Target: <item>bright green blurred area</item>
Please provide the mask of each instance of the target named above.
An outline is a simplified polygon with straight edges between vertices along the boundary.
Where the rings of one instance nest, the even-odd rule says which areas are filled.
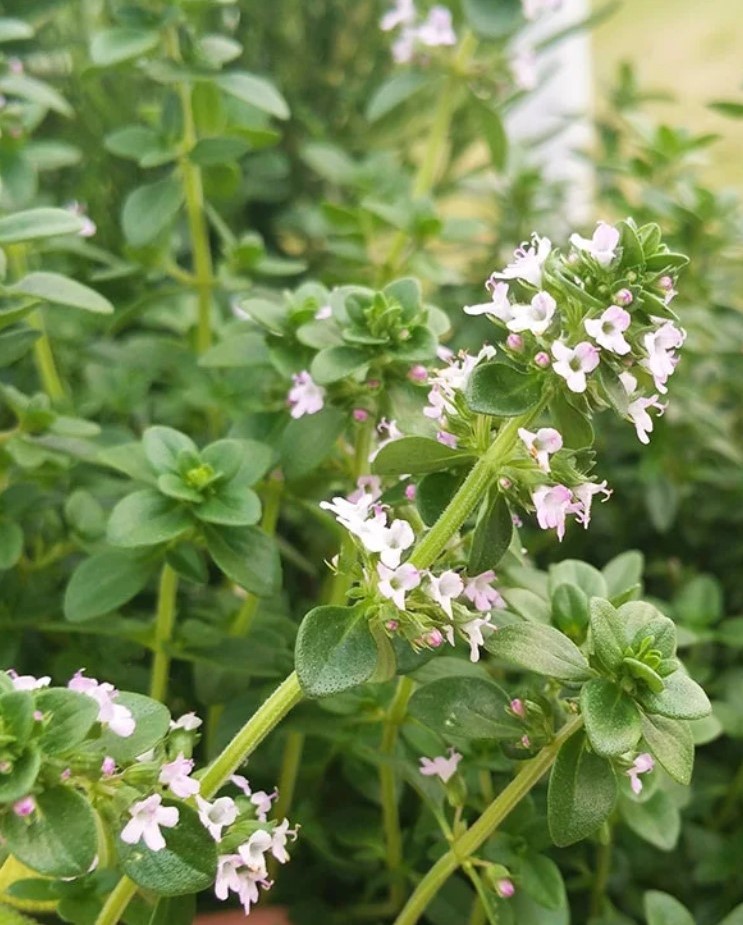
[[[676,102],[650,104],[647,111],[672,125],[685,126],[696,133],[715,133],[722,137],[706,152],[709,159],[708,180],[715,185],[735,185],[743,189],[743,120],[726,118],[707,108],[709,101],[722,99],[743,102],[743,0],[624,0],[620,9],[594,31],[597,107],[601,111],[606,92],[615,77],[618,64],[625,59],[634,65],[642,90],[660,90],[673,93]]]

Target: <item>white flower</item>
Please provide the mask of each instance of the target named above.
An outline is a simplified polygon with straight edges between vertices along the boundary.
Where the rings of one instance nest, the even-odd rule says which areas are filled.
[[[261,829],[252,833],[248,840],[238,848],[238,852],[243,861],[246,866],[255,871],[266,871],[265,853],[271,849],[272,845],[272,835],[266,831]]]
[[[551,240],[533,233],[530,244],[525,242],[513,252],[515,259],[502,271],[491,274],[491,279],[520,279],[536,287],[541,287],[542,281],[543,267],[551,251]]]
[[[553,428],[541,428],[535,433],[531,432],[524,428],[519,428],[518,435],[524,443],[529,453],[536,461],[540,469],[545,472],[550,472],[549,456],[560,450],[563,445],[563,440],[559,432]]]
[[[355,502],[342,497],[334,497],[331,502],[323,501],[319,505],[322,509],[330,511],[341,525],[351,533],[358,536],[363,532],[365,524],[369,515],[373,500],[370,494],[364,493]]]
[[[603,267],[607,267],[615,257],[620,238],[620,232],[612,226],[604,222],[599,221],[591,239],[586,239],[575,233],[570,236],[570,242],[578,249],[588,253]]]
[[[563,0],[522,0],[522,9],[524,17],[529,20],[534,20],[546,12],[553,12],[557,10],[561,7]]]
[[[114,734],[125,738],[132,735],[136,727],[136,723],[130,710],[125,705],[114,703],[120,694],[110,683],[106,682],[99,683],[96,679],[84,677],[82,669],[68,683],[68,688],[93,698],[99,705],[98,722],[109,728]]]
[[[573,488],[573,495],[577,502],[581,507],[581,511],[576,511],[576,519],[583,524],[586,529],[589,525],[590,521],[591,508],[594,495],[601,493],[604,495],[603,501],[607,501],[613,491],[607,488],[607,483],[604,479],[602,483],[585,482]]]
[[[647,753],[642,753],[636,757],[631,767],[624,772],[630,777],[631,788],[636,795],[640,794],[643,788],[643,784],[639,777],[639,775],[651,772],[654,768],[655,763],[651,755]]]
[[[483,618],[477,617],[459,626],[460,631],[467,637],[470,647],[470,659],[473,663],[479,661],[480,655],[479,647],[484,645],[483,629],[486,629],[488,635],[496,629],[490,623],[490,614]]]
[[[200,785],[198,781],[193,779],[189,776],[193,770],[194,764],[193,760],[185,758],[183,753],[179,753],[176,759],[162,766],[158,779],[160,783],[168,787],[179,798],[186,799],[199,793]]]
[[[416,12],[414,0],[395,0],[393,8],[387,11],[382,18],[380,22],[380,28],[384,31],[390,31],[402,25],[410,25],[416,20]]]
[[[531,48],[526,46],[517,49],[511,58],[509,64],[516,88],[527,92],[535,89],[538,83],[537,58],[535,51]]]
[[[598,319],[585,319],[584,326],[587,332],[600,346],[617,354],[624,355],[631,351],[631,347],[624,337],[623,332],[627,330],[631,322],[631,316],[627,311],[619,306],[613,305],[607,308]]]
[[[193,712],[185,713],[175,721],[171,720],[170,725],[170,730],[182,729],[186,731],[194,731],[200,727],[204,721]]]
[[[142,839],[151,851],[158,852],[167,846],[159,827],[171,828],[177,825],[179,818],[179,810],[175,807],[163,807],[161,795],[154,794],[144,800],[137,802],[130,807],[129,812],[132,817],[120,834],[121,840],[129,844],[136,844]]]
[[[686,332],[675,327],[671,322],[662,319],[652,318],[657,322],[661,322],[660,327],[644,336],[643,343],[648,354],[647,358],[640,361],[640,365],[648,370],[653,377],[656,389],[663,394],[667,393],[666,383],[668,378],[672,375],[679,360],[674,351],[682,346],[686,337]]]
[[[291,836],[295,842],[297,835],[296,829],[290,829],[288,820],[284,819],[281,824],[275,827],[272,833],[271,852],[276,860],[283,864],[290,860],[290,856],[286,850],[287,836]]]
[[[10,669],[7,673],[11,680],[14,690],[19,691],[30,691],[48,687],[51,681],[50,676],[44,676],[39,678],[29,675],[18,675],[14,670]]]
[[[386,598],[391,600],[401,610],[405,610],[405,596],[407,592],[419,586],[421,579],[420,573],[411,563],[405,563],[394,569],[388,567],[379,562],[377,569],[379,579],[378,586],[379,592]]]
[[[324,406],[326,392],[325,388],[316,384],[308,371],[303,371],[292,376],[294,383],[287,396],[287,400],[290,406],[290,414],[292,418],[297,419],[305,415],[312,415],[320,411]]]
[[[196,802],[201,823],[209,832],[216,843],[221,840],[223,828],[232,824],[238,816],[238,809],[235,801],[228,797],[221,797],[210,803],[197,794]]]
[[[416,36],[419,42],[428,47],[449,46],[456,44],[456,35],[453,28],[451,10],[441,5],[436,5],[430,9],[427,17],[416,30]]]
[[[543,529],[556,529],[558,538],[561,542],[564,536],[566,518],[568,514],[582,514],[582,506],[574,500],[571,492],[564,484],[555,486],[541,486],[533,492],[532,498],[536,511],[539,526]]]
[[[592,344],[586,341],[579,343],[576,347],[571,348],[559,341],[555,341],[552,346],[552,352],[557,362],[553,363],[553,368],[556,373],[565,379],[569,389],[577,394],[585,391],[587,386],[586,373],[594,370],[600,362],[599,350]]]
[[[490,286],[491,292],[491,301],[486,303],[478,304],[464,307],[463,311],[467,314],[475,316],[485,314],[492,315],[505,323],[512,318],[511,305],[509,298],[509,288],[508,283],[502,282],[498,282]]]
[[[447,570],[437,577],[431,574],[428,575],[428,582],[427,591],[430,597],[439,604],[449,618],[453,619],[452,600],[458,597],[463,593],[464,585],[462,578],[454,570]]]
[[[407,521],[400,519],[395,519],[391,525],[373,533],[362,537],[362,541],[368,551],[379,553],[382,563],[389,568],[395,569],[399,566],[403,551],[407,550],[415,541],[415,535],[411,526]]]
[[[636,395],[637,379],[630,372],[620,373],[619,378],[630,397],[627,413],[635,427],[638,438],[645,445],[649,444],[649,434],[654,430],[654,422],[648,411],[649,407],[659,410],[659,416],[663,414],[667,406],[661,403],[657,394],[647,397]]]
[[[355,491],[348,496],[348,501],[352,503],[356,503],[366,495],[370,497],[372,502],[378,500],[381,496],[382,492],[381,477],[372,475],[362,475],[357,480],[357,487]]]
[[[496,578],[494,570],[489,570],[468,579],[464,588],[464,596],[473,603],[477,611],[486,612],[493,608],[504,609],[506,604],[500,593],[490,585]]]
[[[556,301],[550,294],[544,291],[540,291],[532,299],[529,305],[518,304],[513,306],[513,318],[506,324],[509,330],[517,333],[527,330],[538,336],[543,335],[551,323],[556,310]]]
[[[272,885],[266,878],[266,870],[253,870],[245,866],[240,854],[219,856],[215,887],[215,894],[217,898],[223,900],[227,899],[229,892],[236,892],[244,909],[246,917],[249,913],[251,906],[259,901],[259,885],[267,889]]]
[[[322,306],[315,312],[314,317],[315,320],[326,320],[332,317],[332,307],[329,305]]]
[[[457,767],[463,756],[451,747],[448,749],[449,757],[439,756],[432,759],[425,757],[420,758],[420,765],[419,772],[424,776],[438,776],[443,783],[447,783],[457,771]]]

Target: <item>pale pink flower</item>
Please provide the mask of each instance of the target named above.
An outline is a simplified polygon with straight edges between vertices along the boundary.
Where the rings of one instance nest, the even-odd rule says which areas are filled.
[[[393,8],[387,11],[382,18],[380,22],[380,28],[384,31],[390,31],[400,26],[412,24],[416,18],[416,11],[414,0],[395,0]]]
[[[550,325],[556,310],[556,301],[550,294],[544,291],[539,291],[532,299],[529,305],[518,304],[513,306],[513,319],[507,323],[508,329],[514,332],[522,332],[527,330],[538,336],[543,335]]]
[[[451,747],[447,749],[449,757],[443,756],[439,756],[432,759],[425,757],[420,758],[420,766],[419,771],[422,776],[437,776],[445,784],[452,778],[457,771],[458,764],[462,759],[462,755]]]
[[[619,355],[624,355],[630,352],[631,347],[622,334],[630,327],[631,319],[629,312],[617,305],[612,305],[607,308],[599,318],[584,320],[584,326],[589,336],[593,338],[600,346]]]
[[[453,27],[451,10],[441,5],[436,5],[430,9],[427,17],[416,30],[416,37],[419,42],[428,47],[450,46],[456,44],[456,35]]]
[[[534,359],[535,364],[541,368],[545,368],[549,367],[551,362],[548,354],[544,351],[540,351],[535,354]]]
[[[99,683],[96,679],[85,677],[82,668],[68,683],[69,689],[85,694],[95,700],[99,704],[98,722],[107,727],[116,735],[126,738],[132,735],[136,727],[136,723],[131,712],[126,706],[115,702],[120,693],[108,682]]]
[[[453,616],[452,609],[452,601],[461,595],[464,589],[464,584],[461,577],[454,570],[448,570],[437,576],[430,574],[428,576],[427,593],[444,611],[451,620]]]
[[[640,365],[648,370],[654,379],[655,386],[662,395],[667,392],[666,383],[668,378],[672,375],[679,360],[674,351],[682,346],[686,337],[686,332],[675,327],[672,322],[661,319],[653,318],[655,322],[661,322],[660,326],[654,331],[644,335],[643,344],[648,354],[647,358],[640,361]]]
[[[241,880],[238,871],[243,865],[242,857],[238,854],[219,856],[214,891],[217,898],[223,901],[227,899],[229,892],[239,893],[241,888]]]
[[[636,757],[631,767],[624,772],[629,776],[631,788],[636,795],[640,794],[643,788],[643,783],[640,779],[640,775],[651,772],[654,769],[655,763],[651,755],[647,753],[642,753]]]
[[[501,879],[496,882],[496,893],[502,898],[507,899],[512,897],[515,893],[515,887],[512,881],[506,877]]]
[[[212,804],[197,794],[196,802],[201,823],[209,832],[216,842],[221,841],[223,828],[232,824],[238,816],[238,809],[235,801],[228,797],[219,797]]]
[[[256,816],[259,822],[266,822],[269,813],[273,802],[278,796],[278,791],[276,790],[270,794],[262,790],[251,793],[250,800],[256,810]]]
[[[614,296],[615,305],[624,306],[630,305],[633,301],[633,296],[632,291],[626,288],[621,288]]]
[[[439,629],[435,628],[426,635],[423,640],[428,646],[435,649],[440,647],[444,641],[444,636]],[[450,644],[454,645],[453,636],[450,640]],[[451,631],[450,626],[446,630]]]
[[[297,835],[297,829],[290,829],[288,820],[284,819],[281,824],[275,827],[271,835],[271,846],[270,850],[274,858],[278,861],[283,864],[290,860],[290,856],[286,850],[287,836],[291,836],[293,841],[296,841]]]
[[[515,85],[520,90],[527,92],[535,89],[538,83],[537,58],[535,51],[530,47],[524,46],[517,49],[510,59],[509,64]]]
[[[519,428],[518,433],[529,453],[543,472],[550,472],[549,456],[559,451],[563,445],[563,438],[555,428],[541,428],[535,433],[523,428]]]
[[[382,495],[381,479],[379,476],[369,475],[362,475],[357,480],[357,487],[355,491],[348,496],[348,501],[354,504],[367,495],[374,501],[378,500]]]
[[[382,549],[370,550],[379,552],[382,563],[386,566],[393,569],[398,567],[402,557],[402,553],[413,545],[415,541],[415,535],[411,526],[407,521],[396,518],[384,532]]]
[[[190,775],[194,766],[194,761],[184,757],[183,753],[179,753],[174,760],[163,765],[158,778],[160,784],[168,787],[179,798],[186,799],[199,793],[200,785],[198,781],[191,778]]]
[[[378,588],[382,596],[390,600],[401,610],[405,610],[405,602],[406,592],[410,591],[419,586],[421,581],[421,574],[411,563],[405,563],[394,569],[388,567],[379,562],[377,569],[379,579]]]
[[[556,373],[566,380],[568,388],[575,393],[581,393],[585,391],[587,386],[586,373],[593,371],[599,365],[600,359],[599,350],[592,344],[586,341],[580,343],[573,348],[569,347],[560,341],[555,341],[552,346],[552,352],[557,362],[553,363],[553,368]]]
[[[524,242],[514,253],[514,261],[507,266],[504,270],[491,274],[491,280],[502,279],[520,279],[536,287],[540,287],[542,283],[543,267],[551,251],[551,240],[533,233],[531,239],[531,244]]]
[[[582,512],[582,505],[574,501],[571,491],[565,485],[556,485],[554,486],[542,486],[534,491],[532,499],[535,506],[538,523],[542,529],[556,529],[558,538],[561,542],[564,536],[566,518],[568,514],[577,514]]]
[[[113,757],[109,756],[105,756],[101,765],[101,772],[104,777],[108,777],[114,775],[116,771],[116,763]]]
[[[44,676],[39,678],[29,675],[18,675],[12,668],[6,672],[11,680],[14,690],[19,691],[30,691],[48,687],[51,681],[50,676]]]
[[[600,266],[607,267],[615,257],[620,238],[620,232],[609,224],[599,221],[591,239],[586,239],[575,233],[570,236],[570,242],[578,249],[586,252],[592,256]]]
[[[414,484],[408,484],[405,489],[405,496],[406,500],[410,501],[414,501],[416,497],[417,491],[417,486]]]
[[[574,487],[573,492],[574,497],[582,509],[576,513],[576,519],[587,528],[590,522],[591,508],[594,496],[601,493],[604,495],[603,501],[608,500],[612,493],[612,490],[607,488],[607,483],[604,479],[602,483],[586,482]]]
[[[505,323],[511,320],[512,316],[511,305],[509,298],[509,287],[507,282],[496,282],[489,286],[491,293],[491,301],[489,302],[466,306],[462,309],[465,313],[473,316],[485,314],[492,315]]]
[[[182,729],[186,731],[194,731],[202,725],[203,721],[193,712],[185,713],[175,721],[171,720],[170,725],[170,730]]]
[[[500,593],[491,586],[496,577],[493,570],[488,570],[476,576],[468,578],[464,588],[464,596],[473,603],[476,609],[481,612],[486,612],[492,609],[504,609],[506,604]]]
[[[150,850],[156,852],[166,848],[166,842],[160,830],[161,827],[170,828],[175,827],[179,820],[179,810],[175,807],[163,807],[161,795],[154,794],[145,799],[135,803],[130,807],[129,812],[132,817],[122,831],[120,836],[123,841],[129,844],[138,844],[142,839]]]
[[[459,629],[467,638],[470,648],[470,659],[473,663],[479,661],[480,655],[480,647],[484,645],[485,640],[483,630],[485,630],[485,635],[489,635],[496,630],[490,623],[490,614],[483,618],[477,617],[465,623],[460,625]]]
[[[36,802],[34,798],[29,795],[17,801],[13,804],[13,811],[15,815],[21,818],[28,817],[34,813],[36,809]]]
[[[453,449],[458,446],[458,441],[456,436],[445,431],[438,431],[436,435],[436,440],[443,445]]]
[[[412,382],[419,383],[427,382],[428,377],[428,371],[426,367],[420,364],[416,364],[409,369],[407,376]]]
[[[287,396],[287,400],[290,407],[290,414],[292,418],[297,419],[305,415],[312,415],[320,411],[324,406],[326,392],[325,388],[316,384],[308,371],[303,371],[292,376],[294,383]]]
[[[524,347],[524,339],[518,334],[510,333],[506,339],[506,344],[507,348],[515,352],[520,352]]]
[[[239,846],[238,852],[243,861],[246,866],[255,871],[265,871],[266,868],[265,855],[272,847],[272,838],[271,834],[264,830],[260,829],[252,833],[247,842]]]
[[[629,403],[627,412],[635,427],[638,439],[645,445],[650,443],[648,434],[652,432],[654,427],[654,422],[648,411],[649,408],[655,408],[661,416],[668,406],[660,402],[657,393],[649,397],[638,397]]]

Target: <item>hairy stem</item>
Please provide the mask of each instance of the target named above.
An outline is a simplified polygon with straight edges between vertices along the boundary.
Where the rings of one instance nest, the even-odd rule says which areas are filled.
[[[554,762],[561,747],[582,725],[582,717],[578,716],[568,721],[550,744],[546,746],[533,758],[521,766],[520,771],[470,828],[452,843],[450,850],[443,855],[423,878],[396,920],[394,925],[416,925],[430,902],[451,874],[472,856],[493,833],[509,814],[539,781]]]
[[[414,685],[409,677],[404,675],[399,678],[396,691],[390,706],[384,723],[380,750],[382,759],[380,767],[380,783],[386,863],[390,878],[390,889],[389,904],[395,909],[399,908],[404,898],[404,880],[402,868],[402,838],[399,817],[395,768],[393,762],[400,726],[404,720],[408,704]]]
[[[178,575],[166,562],[162,568],[159,585],[154,638],[154,656],[151,675],[150,696],[159,701],[165,701],[167,695],[171,657],[167,649],[171,642],[175,623]]]

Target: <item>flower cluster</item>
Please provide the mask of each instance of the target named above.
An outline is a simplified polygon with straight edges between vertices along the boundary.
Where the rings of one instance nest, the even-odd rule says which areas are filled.
[[[453,27],[451,11],[443,5],[434,5],[424,19],[420,17],[413,0],[395,0],[393,8],[387,11],[380,21],[380,28],[384,31],[400,30],[392,46],[392,55],[395,62],[401,64],[410,62],[420,47],[426,48],[455,45],[457,40]]]
[[[428,378],[431,388],[428,394],[428,404],[422,413],[438,425],[437,438],[439,442],[453,448],[458,446],[460,441],[468,433],[468,426],[463,429],[457,425],[460,421],[468,425],[470,417],[463,394],[473,370],[481,361],[491,359],[497,354],[494,347],[486,344],[475,357],[462,350],[456,355],[446,348],[439,349],[439,358],[449,362],[446,367],[439,369]]]
[[[504,608],[506,603],[492,584],[496,576],[492,570],[464,578],[452,567],[438,573],[419,569],[411,562],[401,560],[416,540],[415,533],[409,522],[401,518],[390,519],[388,508],[380,502],[379,480],[371,477],[359,479],[359,489],[348,498],[339,497],[321,503],[360,544],[364,565],[358,595],[377,602],[375,607],[386,630],[391,636],[400,633],[416,648],[438,648],[446,641],[454,647],[457,633],[468,642],[471,661],[477,661],[486,636],[495,629],[491,622],[491,610]]]
[[[122,704],[116,703],[119,693],[110,683],[106,682],[99,683],[96,679],[84,677],[84,669],[80,669],[68,683],[68,688],[88,696],[95,700],[99,706],[98,722],[107,727],[115,734],[122,737],[129,737],[135,732],[136,723],[130,710]]]

